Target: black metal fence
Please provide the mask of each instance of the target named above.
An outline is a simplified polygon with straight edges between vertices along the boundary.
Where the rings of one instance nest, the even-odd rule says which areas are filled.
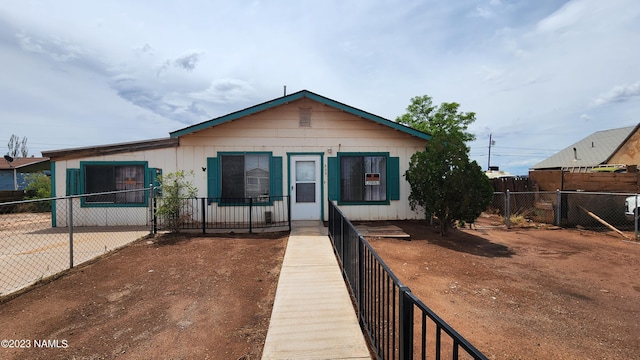
[[[486,359],[484,355],[466,340],[415,296],[410,289],[402,284],[362,235],[360,235],[351,223],[333,203],[329,200],[329,235],[341,263],[343,274],[354,299],[357,313],[361,326],[365,331],[379,359],[407,359],[446,358],[457,359],[461,358]]]
[[[252,232],[256,229],[284,227],[291,229],[290,212],[290,201],[288,196],[266,196],[258,199],[250,198],[186,198],[179,201],[178,209],[165,215],[158,211],[164,201],[162,197],[155,197],[153,206],[154,212],[153,224],[154,232],[161,230],[198,230],[205,234],[208,230],[246,229]]]

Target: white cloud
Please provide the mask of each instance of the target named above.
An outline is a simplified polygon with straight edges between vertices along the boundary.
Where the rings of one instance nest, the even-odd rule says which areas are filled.
[[[196,99],[208,102],[219,103],[246,102],[256,97],[255,90],[252,85],[245,81],[238,79],[219,79],[212,82],[208,88],[204,91],[191,93],[190,96]]]
[[[640,99],[640,81],[636,82],[636,83],[628,85],[620,85],[616,86],[609,90],[598,95],[592,102],[592,106],[599,106],[614,103],[629,101],[635,99]]]
[[[79,58],[84,54],[78,45],[73,44],[67,40],[62,39],[51,36],[47,38],[36,38],[25,33],[22,32],[15,35],[22,49],[29,52],[45,55],[56,61],[67,61]]]
[[[541,20],[537,25],[537,30],[541,32],[554,32],[566,29],[574,25],[584,16],[587,9],[584,1],[571,1],[568,2],[558,10],[551,15]]]

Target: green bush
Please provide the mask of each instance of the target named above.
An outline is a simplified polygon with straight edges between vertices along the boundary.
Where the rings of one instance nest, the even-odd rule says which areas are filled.
[[[27,184],[25,188],[25,200],[47,199],[51,197],[51,181],[50,177],[42,173],[34,173],[25,175],[25,180]],[[40,202],[36,202],[25,204],[24,209],[25,211],[36,212],[51,212],[51,201],[42,201]]]
[[[194,177],[193,171],[186,173],[182,170],[159,176],[158,179],[161,184],[161,195],[162,199],[156,213],[167,221],[167,226],[175,232],[179,232],[181,224],[189,219],[192,214],[192,210],[189,205],[189,201],[185,203],[185,199],[195,198],[197,195],[197,189],[191,181],[186,180],[187,175]]]

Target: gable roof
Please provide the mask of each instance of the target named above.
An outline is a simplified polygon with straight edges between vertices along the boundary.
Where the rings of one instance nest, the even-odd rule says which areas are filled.
[[[429,141],[432,137],[428,134],[384,118],[347,105],[311,92],[307,90],[303,90],[298,92],[278,98],[238,111],[178,130],[170,133],[170,138],[175,138],[186,135],[212,127],[263,111],[267,110],[304,98],[310,99],[325,105],[333,107],[350,114],[378,123],[419,138]]]
[[[48,168],[49,164],[49,157],[27,157],[25,158],[16,158],[10,163],[5,159],[0,158],[0,170],[34,168],[32,167],[43,168]]]
[[[542,170],[545,169],[553,169],[569,167],[594,167],[606,163],[640,126],[640,123],[636,126],[626,127],[622,128],[599,131],[592,134],[533,166],[532,169]]]

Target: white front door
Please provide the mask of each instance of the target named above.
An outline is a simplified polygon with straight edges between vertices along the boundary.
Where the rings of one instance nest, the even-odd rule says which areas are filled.
[[[291,163],[290,180],[291,212],[291,220],[321,220],[321,171],[320,164],[321,160],[320,155],[295,155],[290,158]]]

